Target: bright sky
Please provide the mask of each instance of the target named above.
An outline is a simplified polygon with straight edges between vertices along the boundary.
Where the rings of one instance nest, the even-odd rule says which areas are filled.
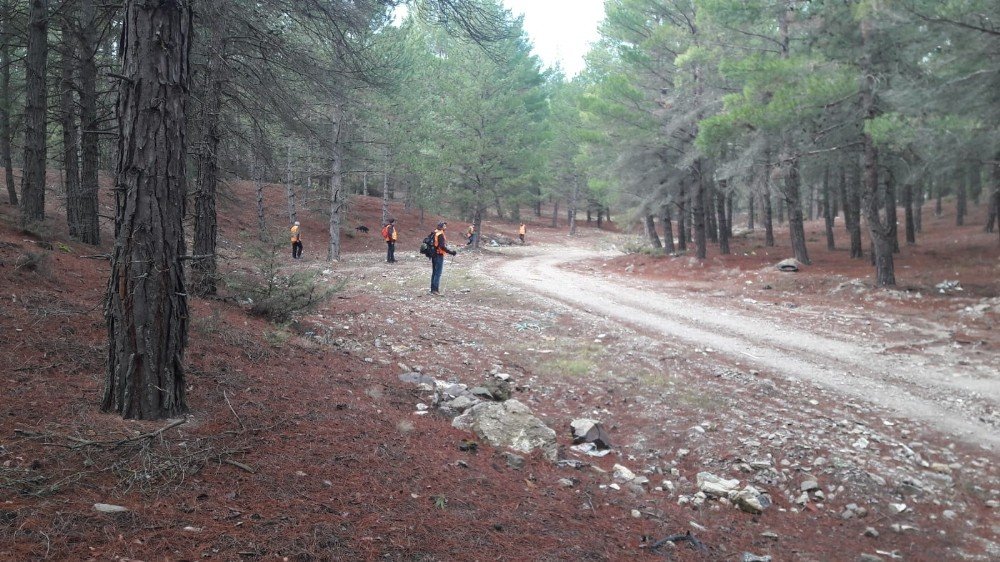
[[[524,28],[534,46],[533,51],[541,59],[543,66],[553,67],[559,62],[567,77],[573,77],[585,67],[584,56],[589,50],[589,44],[598,39],[597,27],[604,16],[604,0],[502,0],[503,5],[515,15],[524,15]]]

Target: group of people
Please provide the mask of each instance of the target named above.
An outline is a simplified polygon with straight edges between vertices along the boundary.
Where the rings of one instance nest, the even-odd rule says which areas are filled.
[[[443,272],[444,255],[454,255],[458,253],[448,247],[446,237],[447,222],[441,221],[437,226],[432,236],[433,242],[432,269],[430,294],[439,295],[439,288],[441,276]],[[390,218],[383,227],[381,234],[387,245],[386,263],[396,263],[395,254],[395,247],[398,237],[394,218]],[[291,229],[292,259],[301,259],[303,246],[300,225],[300,221],[295,221]],[[470,224],[465,233],[468,245],[473,244],[475,235],[475,226]],[[521,223],[518,232],[521,243],[525,244],[526,225]]]

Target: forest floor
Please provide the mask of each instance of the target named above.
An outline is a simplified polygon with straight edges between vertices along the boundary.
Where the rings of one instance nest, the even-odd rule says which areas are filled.
[[[466,224],[449,225],[459,255],[446,261],[440,298],[427,295],[430,267],[415,248],[437,218],[393,207],[402,234],[395,264],[385,264],[378,198],[357,197],[348,211],[341,261],[328,263],[322,199],[301,201],[306,259],[292,262],[282,241],[278,273],[311,272],[339,291],[315,310],[280,326],[251,315],[238,295],[193,300],[187,361],[189,417],[158,422],[125,421],[99,411],[107,337],[101,308],[108,267],[99,250],[70,242],[54,219],[43,236],[18,231],[13,208],[0,208],[0,560],[259,560],[743,560],[747,553],[777,561],[878,560],[995,560],[1000,558],[1000,330],[1000,246],[975,214],[956,229],[953,215],[934,216],[927,205],[920,242],[896,256],[897,288],[875,289],[868,260],[849,260],[840,224],[836,251],[827,252],[819,220],[807,224],[812,264],[793,274],[774,267],[791,253],[781,230],[776,247],[764,247],[760,231],[738,235],[730,257],[711,251],[707,261],[623,252],[636,238],[584,224],[576,238],[531,216],[526,245],[506,245],[517,225],[500,221],[487,222],[483,238],[504,242],[470,251],[457,243]],[[510,374],[515,396],[557,432],[561,458],[580,461],[574,469],[528,454],[523,467],[512,468],[503,452],[482,443],[468,451],[469,435],[432,408],[432,394],[399,378],[414,370],[439,379],[479,386],[497,373]],[[257,218],[238,204],[250,186],[238,183],[220,205],[220,268],[225,276],[260,268],[247,258]],[[760,515],[745,514],[726,500],[699,497],[696,479],[702,471],[756,486],[774,502]],[[611,453],[600,458],[572,450],[569,423],[579,417],[599,420],[614,444]],[[280,186],[269,187],[268,221],[284,241]],[[615,464],[648,478],[648,485],[614,480]],[[689,532],[696,540],[650,548],[664,537]],[[112,504],[128,511],[100,512],[94,504]]]

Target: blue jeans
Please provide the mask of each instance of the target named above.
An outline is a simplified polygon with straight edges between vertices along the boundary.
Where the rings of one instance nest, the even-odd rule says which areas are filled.
[[[431,290],[433,292],[438,292],[441,276],[443,271],[444,259],[443,255],[438,254],[431,258],[432,265]]]

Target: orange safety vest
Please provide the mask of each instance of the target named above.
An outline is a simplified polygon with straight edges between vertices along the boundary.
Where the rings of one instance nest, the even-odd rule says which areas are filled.
[[[526,232],[526,228],[524,224],[522,224],[519,229],[519,235],[524,235]]]
[[[433,244],[436,251],[438,255],[445,255],[446,253],[442,247],[442,245],[439,241],[439,238],[444,238],[444,231],[440,230],[435,230],[434,233]],[[446,238],[445,241],[446,246]]]
[[[292,242],[296,242],[300,240],[300,231],[299,233],[300,227],[298,226],[292,226],[291,229],[291,240]]]

